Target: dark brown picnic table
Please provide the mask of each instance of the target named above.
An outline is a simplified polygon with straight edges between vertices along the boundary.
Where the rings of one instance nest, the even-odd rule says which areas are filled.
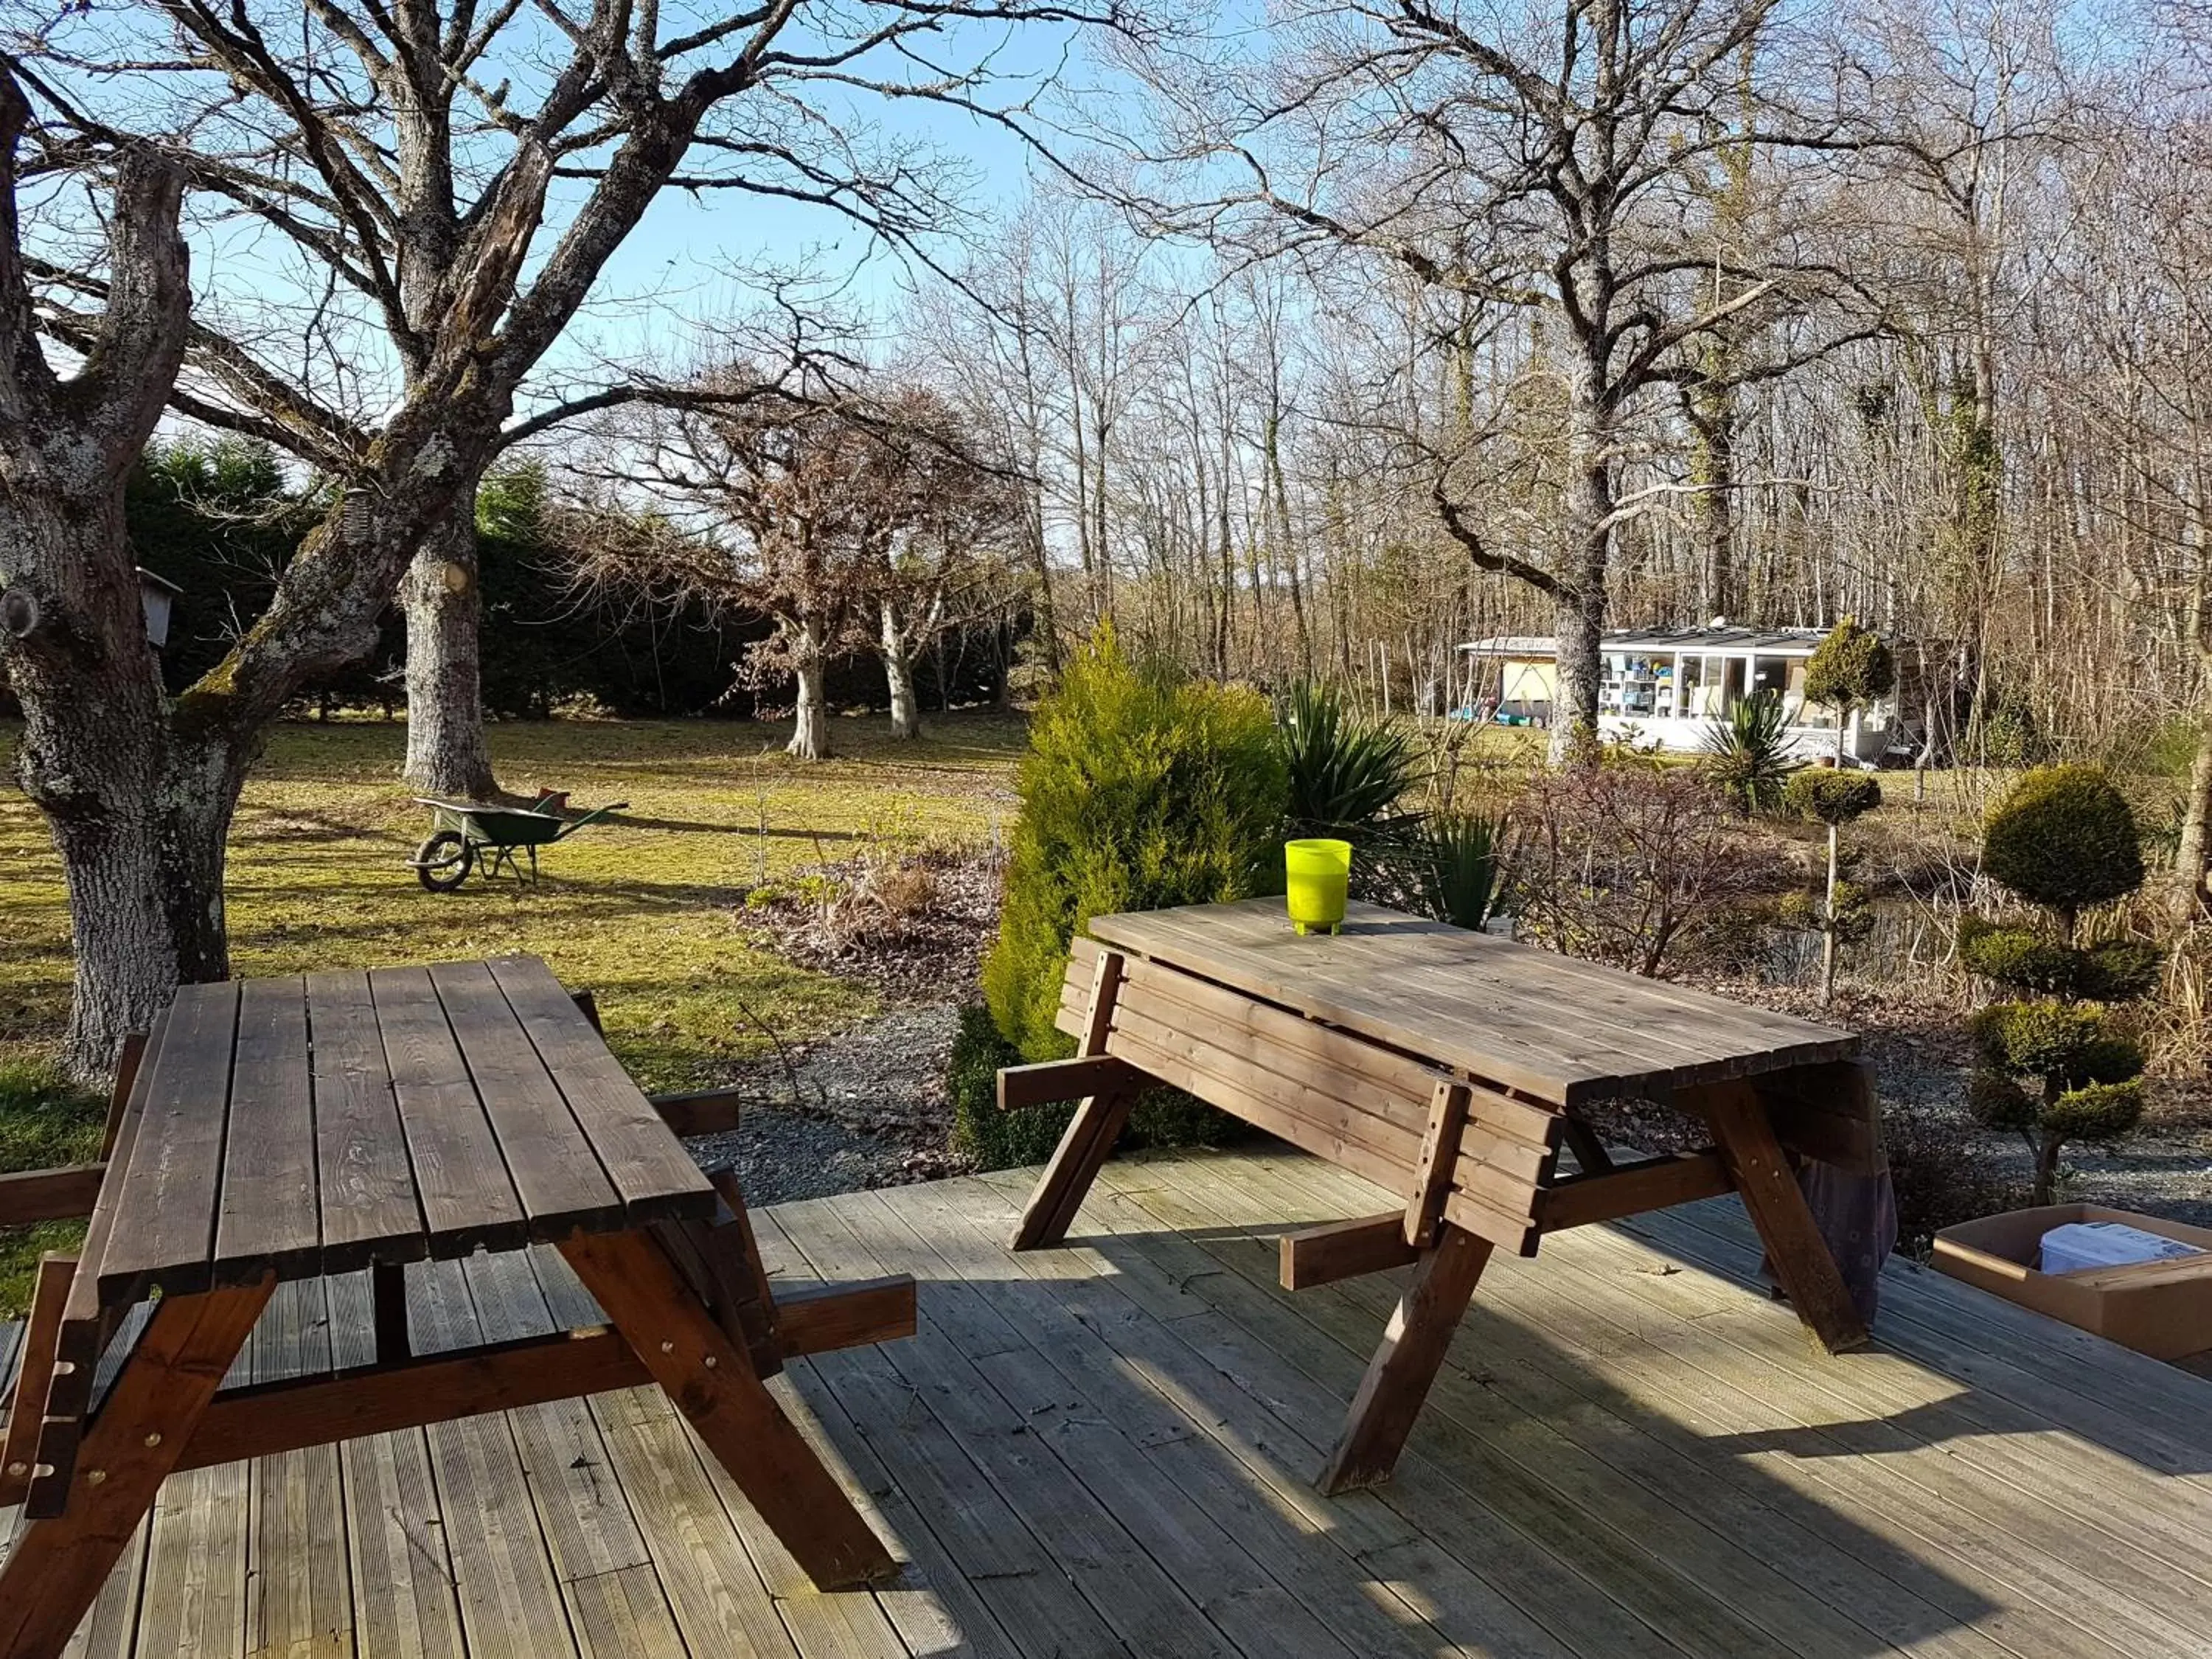
[[[83,1252],[43,1262],[0,1462],[0,1507],[21,1503],[25,1517],[0,1573],[0,1659],[43,1659],[61,1651],[171,1472],[652,1382],[658,1382],[801,1566],[824,1589],[864,1583],[893,1571],[890,1555],[763,1384],[787,1356],[911,1334],[915,1310],[910,1278],[780,1298],[771,1293],[734,1181],[701,1174],[659,1110],[626,1075],[598,1033],[595,1012],[532,957],[185,987],[118,1083],[105,1170],[54,1172],[43,1194],[88,1174],[99,1182]],[[407,1262],[537,1245],[556,1246],[607,1317],[605,1326],[420,1356],[410,1351],[403,1277]],[[221,1386],[278,1281],[368,1269],[378,1352],[374,1364],[263,1386]],[[137,1330],[103,1397],[94,1399],[95,1370],[118,1332]]]
[[[1795,1165],[1808,1158],[1870,1176],[1883,1168],[1872,1091],[1854,1034],[1368,904],[1352,904],[1340,934],[1297,936],[1277,898],[1097,917],[1074,943],[1059,1022],[1079,1042],[1077,1058],[1001,1073],[1002,1107],[1079,1097],[1082,1102],[1026,1207],[1013,1244],[1026,1249],[1061,1243],[1142,1088],[1171,1085],[1404,1197],[1399,1208],[1285,1236],[1280,1275],[1291,1291],[1410,1264],[1415,1271],[1364,1380],[1321,1485],[1330,1492],[1387,1479],[1493,1249],[1534,1255],[1545,1233],[1734,1191],[1740,1193],[1783,1291],[1832,1352],[1863,1344],[1866,1328],[1799,1188]],[[1709,1127],[1712,1144],[1698,1152],[1615,1164],[1581,1109],[1626,1096],[1669,1103]]]

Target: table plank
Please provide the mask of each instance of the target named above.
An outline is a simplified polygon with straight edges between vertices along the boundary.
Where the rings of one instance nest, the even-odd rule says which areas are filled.
[[[529,1221],[532,1240],[554,1243],[577,1230],[603,1231],[623,1224],[623,1205],[590,1143],[483,962],[434,965],[428,972]]]
[[[531,956],[494,959],[489,969],[536,1051],[566,1098],[631,1219],[712,1219],[716,1212],[714,1188],[544,961]]]
[[[243,981],[230,1091],[230,1115],[216,1223],[214,1278],[221,1284],[255,1284],[269,1269],[290,1278],[318,1271],[321,1246],[306,985],[300,977]]]
[[[349,1273],[378,1261],[399,1262],[421,1259],[428,1252],[426,1229],[368,976],[361,971],[308,974],[305,981],[311,1037],[315,1144],[325,1274]]]
[[[518,1249],[530,1239],[524,1208],[428,969],[413,968],[373,970],[368,975],[393,1093],[405,1138],[431,1255],[442,1258],[466,1255],[479,1246],[493,1249]]]
[[[208,1291],[240,998],[236,982],[182,986],[175,995],[160,1049],[141,1069],[147,1091],[98,1268],[99,1299],[110,1307],[141,1299],[156,1287],[169,1296]]]
[[[1566,1106],[1637,1090],[1659,1091],[1849,1056],[1857,1050],[1855,1035],[1482,934],[1360,903],[1349,906],[1343,934],[1297,937],[1282,921],[1279,900],[1262,899],[1094,918],[1090,932],[1103,943],[1162,962],[1493,1082]]]

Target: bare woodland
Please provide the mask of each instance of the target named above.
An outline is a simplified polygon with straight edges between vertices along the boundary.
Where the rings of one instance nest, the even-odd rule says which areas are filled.
[[[1022,618],[1036,674],[1102,619],[1133,648],[1224,679],[1334,678],[1394,713],[1438,713],[1468,695],[1457,642],[1494,632],[1559,635],[1568,737],[1593,714],[1602,629],[1703,620],[1826,626],[1849,614],[1922,645],[1971,759],[2020,744],[2114,757],[2182,732],[2197,753],[2181,836],[2182,908],[2194,910],[2212,767],[2212,66],[2201,14],[2154,0],[2096,14],[2039,0],[1860,0],[1804,12],[1757,0],[1275,0],[1265,18],[975,0],[661,8],[605,0],[314,0],[299,8],[138,0],[85,13],[10,14],[0,111],[10,215],[1,237],[1,657],[27,720],[21,779],[57,830],[84,945],[72,1061],[92,1071],[175,980],[223,972],[220,870],[230,806],[265,725],[397,601],[410,623],[410,776],[455,793],[493,787],[475,700],[471,500],[488,466],[528,450],[606,531],[575,580],[707,597],[775,619],[744,672],[793,681],[818,732],[824,653],[878,655],[901,724],[915,724],[909,664],[937,633],[992,614]],[[327,514],[223,665],[179,701],[160,696],[112,503],[166,401],[168,418],[270,442],[324,483]],[[557,350],[658,196],[672,190],[726,204],[807,202],[904,258],[908,282],[865,315],[756,270],[758,313],[671,317],[696,343],[657,362],[597,363]],[[954,125],[933,143],[884,116],[923,105],[1012,137],[1032,179],[1018,199],[980,201]],[[1002,47],[1037,39],[1055,70],[1002,82]]]

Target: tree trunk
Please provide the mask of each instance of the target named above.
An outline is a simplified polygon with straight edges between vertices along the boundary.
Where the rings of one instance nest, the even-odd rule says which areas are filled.
[[[430,794],[467,800],[495,800],[500,792],[487,747],[480,673],[481,590],[475,530],[475,489],[471,487],[457,498],[451,514],[422,541],[400,588],[406,627],[407,751],[404,775],[408,782]]]
[[[62,1058],[65,1071],[88,1082],[106,1079],[125,1034],[147,1029],[179,982],[225,978],[228,972],[222,898],[223,856],[238,772],[220,746],[186,747],[174,737],[155,653],[147,641],[131,567],[112,551],[123,544],[119,499],[110,512],[63,513],[21,500],[0,514],[0,538],[27,564],[82,573],[68,620],[46,611],[11,643],[10,675],[25,720],[17,759],[20,785],[46,817],[62,866],[72,924],[75,995]]]
[[[897,623],[895,605],[888,598],[881,603],[881,653],[886,678],[893,738],[903,740],[919,738],[921,734],[918,702],[908,645]],[[948,694],[940,677],[940,693]]]
[[[2035,1158],[2030,1206],[2039,1207],[2054,1204],[2060,1157],[2063,1143],[2061,1139],[2046,1133],[2033,1143]]]
[[[2207,653],[2200,665],[2199,738],[2190,770],[2176,848],[2169,910],[2175,925],[2186,927],[2202,915],[2205,896],[2205,880],[2208,853],[2212,851],[2212,653]]]
[[[793,733],[787,747],[787,752],[803,760],[817,761],[829,757],[826,722],[826,667],[819,637],[811,624],[802,624],[795,636],[793,656],[797,685]]]
[[[1823,918],[1821,1003],[1823,1006],[1832,1003],[1836,974],[1838,936],[1836,915],[1838,857],[1838,827],[1832,823],[1826,829],[1827,864]]]
[[[1607,607],[1607,583],[1614,506],[1611,434],[1602,410],[1603,366],[1601,360],[1583,363],[1571,391],[1568,443],[1569,478],[1564,495],[1566,569],[1555,597],[1557,691],[1552,716],[1551,753],[1555,764],[1595,750],[1602,672],[1601,646]]]

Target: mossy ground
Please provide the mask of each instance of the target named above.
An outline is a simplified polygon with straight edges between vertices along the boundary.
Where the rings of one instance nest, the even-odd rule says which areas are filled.
[[[525,794],[539,786],[570,791],[574,808],[626,799],[629,810],[544,853],[539,885],[474,877],[451,895],[426,892],[404,863],[428,829],[428,814],[398,778],[404,727],[375,720],[281,726],[246,787],[233,835],[228,891],[234,972],[242,976],[536,952],[570,986],[595,990],[613,1048],[647,1090],[709,1085],[778,1038],[805,1041],[874,1013],[874,996],[860,986],[797,967],[744,942],[735,919],[750,890],[789,882],[807,866],[849,856],[858,843],[984,845],[1012,820],[1012,768],[1025,732],[1014,717],[960,713],[928,720],[921,742],[894,744],[880,719],[833,721],[834,759],[810,766],[781,752],[789,727],[752,722],[547,722],[496,726],[491,744],[503,785]],[[35,1166],[50,1149],[12,1138],[45,1093],[27,1081],[51,1054],[67,1018],[70,941],[60,869],[39,815],[11,787],[0,790],[0,1077],[27,1080],[14,1091],[0,1086],[0,1170]],[[8,1316],[24,1242],[0,1263],[0,1318]],[[0,726],[0,754],[13,747],[15,727]]]

